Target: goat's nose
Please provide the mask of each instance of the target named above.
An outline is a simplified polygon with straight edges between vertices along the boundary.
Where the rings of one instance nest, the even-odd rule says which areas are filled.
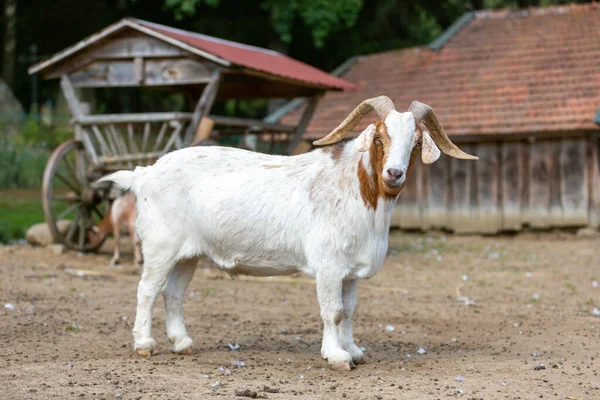
[[[402,177],[403,175],[403,171],[398,169],[393,168],[389,168],[387,171],[388,176],[392,179],[395,180],[396,180]]]

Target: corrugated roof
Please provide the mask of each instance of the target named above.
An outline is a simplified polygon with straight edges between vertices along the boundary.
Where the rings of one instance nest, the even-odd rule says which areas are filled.
[[[316,68],[274,51],[258,47],[246,45],[201,34],[181,30],[140,20],[134,20],[139,23],[172,38],[230,61],[233,64],[276,75],[289,79],[307,82],[317,85],[345,90],[357,90],[356,86],[342,79],[338,78]]]
[[[310,140],[324,136],[339,124],[356,105],[366,98],[383,94],[388,95],[394,102],[398,110],[406,110],[414,99],[432,105],[447,132],[452,135],[533,133],[542,132],[599,131],[593,120],[600,103],[600,4],[586,4],[515,10],[485,11],[476,12],[472,20],[446,42],[439,52],[425,47],[400,50],[361,57],[343,77],[361,87],[357,93],[327,93],[321,101],[305,135]],[[297,121],[299,112],[283,117],[283,124]],[[356,130],[364,129],[375,117],[367,117]]]
[[[182,30],[137,19],[127,18],[114,24],[43,61],[29,68],[29,73],[36,73],[77,53],[96,42],[118,32],[127,27],[135,29],[163,40],[211,60],[227,67],[236,66],[290,80],[297,81],[305,85],[326,89],[353,90],[358,89],[353,84],[306,64],[274,51],[266,49],[225,40],[210,36]]]

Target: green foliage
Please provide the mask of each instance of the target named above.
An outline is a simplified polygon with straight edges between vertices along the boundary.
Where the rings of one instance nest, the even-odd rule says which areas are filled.
[[[311,33],[315,47],[320,48],[324,46],[326,38],[332,33],[339,29],[350,28],[355,24],[363,4],[363,0],[262,0],[259,7],[268,12],[272,27],[283,43],[290,43],[292,39],[292,31],[296,19],[300,18]],[[176,19],[181,19],[187,16],[195,16],[198,6],[205,5],[213,8],[221,5],[221,0],[165,0],[165,6],[174,12]]]
[[[275,31],[280,35],[281,40],[285,43],[290,43],[292,39],[291,33],[295,18],[299,16],[311,33],[314,44],[317,48],[323,47],[326,39],[329,35],[337,30],[350,28],[355,24],[362,6],[362,0],[314,0],[310,1],[302,0],[262,0],[261,7],[270,13],[271,22]]]
[[[46,127],[40,124],[38,120],[33,118],[31,118],[26,120],[24,125],[17,136],[12,140],[18,145],[35,146],[51,148],[54,148],[65,141],[73,138],[74,134],[72,130],[69,126],[62,126],[58,125],[53,127]]]
[[[44,217],[41,202],[41,195],[39,190],[34,190],[11,189],[7,190],[0,190],[0,243],[7,243],[10,241],[24,238],[27,229],[34,224],[44,221]]]
[[[0,189],[13,188],[29,188],[40,187],[43,173],[49,154],[47,150],[39,147],[34,147],[24,144],[16,144],[5,138],[0,140]]]

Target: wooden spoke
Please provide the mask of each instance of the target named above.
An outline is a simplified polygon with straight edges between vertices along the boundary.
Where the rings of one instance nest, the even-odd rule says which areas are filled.
[[[68,215],[79,207],[79,204],[73,204],[70,206],[62,212],[56,217],[56,220],[59,221],[63,219],[64,217]]]
[[[52,196],[53,201],[54,200],[61,201],[66,201],[71,202],[78,201],[80,200],[79,196],[69,193],[65,195],[56,195]]]
[[[82,217],[80,220],[80,225],[78,243],[79,247],[83,249],[84,247],[87,230],[86,228],[87,224],[87,216],[85,212],[82,213]]]
[[[68,156],[67,156],[63,159],[69,173],[69,174],[74,182],[80,183],[80,179],[77,177],[75,169]]]
[[[63,176],[58,172],[55,172],[55,176],[60,180],[67,186],[72,190],[76,192],[77,194],[81,194],[81,190],[77,187],[73,186],[71,182],[70,182]]]
[[[71,242],[71,240],[76,230],[77,224],[79,223],[80,217],[80,211],[78,208],[75,218],[72,222],[69,228],[65,237],[65,239],[67,243]]]

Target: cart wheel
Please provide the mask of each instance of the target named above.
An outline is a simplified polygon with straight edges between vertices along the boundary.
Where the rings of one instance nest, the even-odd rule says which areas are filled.
[[[103,243],[107,235],[92,229],[104,216],[108,207],[107,195],[90,187],[90,182],[102,176],[91,170],[91,165],[81,143],[76,140],[70,140],[57,147],[50,157],[44,172],[42,187],[42,202],[46,221],[55,240],[71,249],[83,252],[89,252],[98,249]],[[65,220],[69,222],[59,222]]]

